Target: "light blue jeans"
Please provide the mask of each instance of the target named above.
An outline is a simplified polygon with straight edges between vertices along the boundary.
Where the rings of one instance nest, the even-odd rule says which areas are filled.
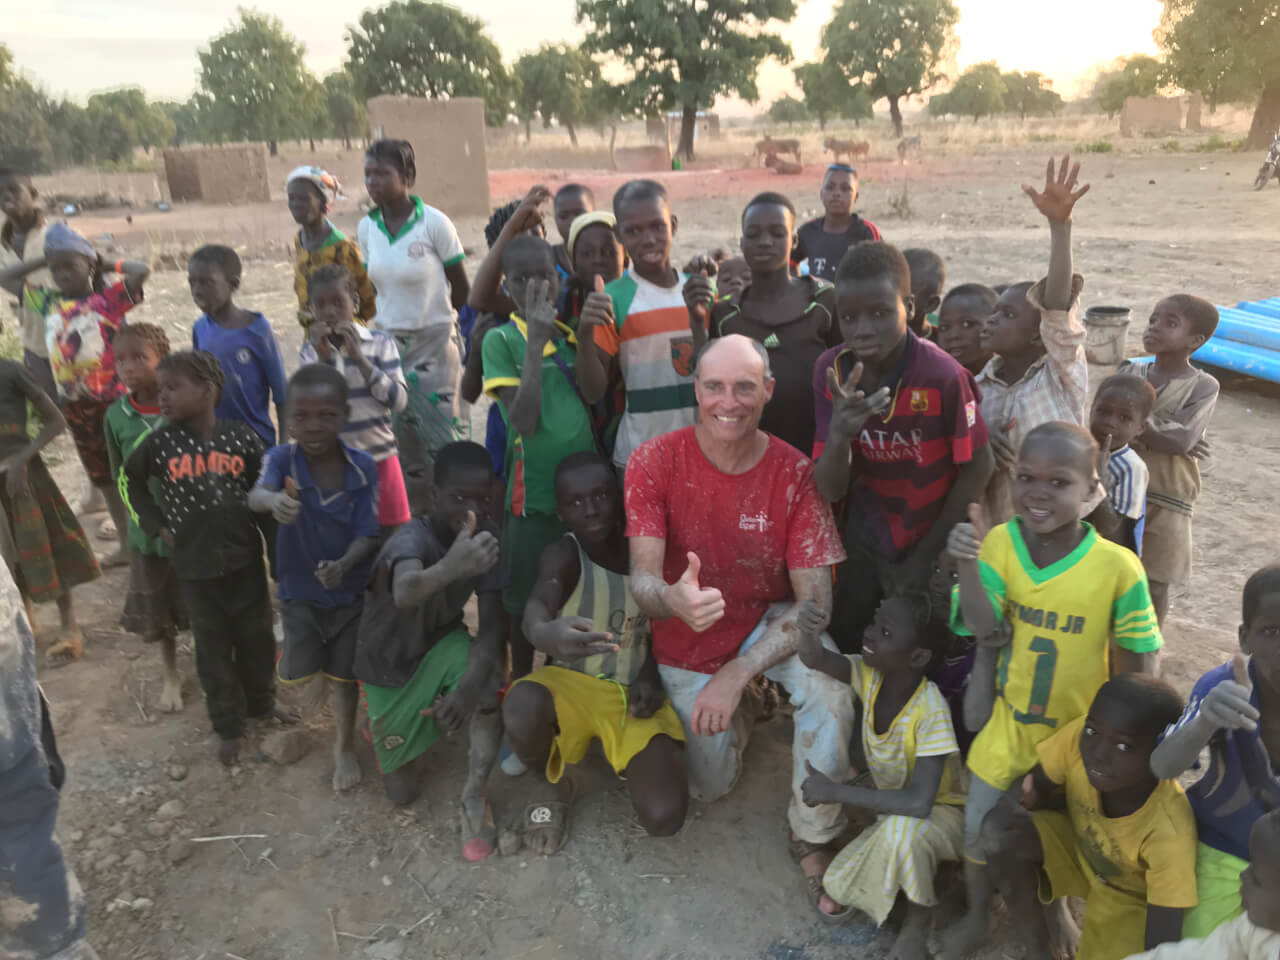
[[[849,748],[854,722],[853,696],[850,688],[821,673],[807,669],[794,654],[766,671],[765,676],[785,687],[794,709],[791,792],[788,814],[791,829],[800,840],[822,844],[838,837],[847,823],[840,804],[807,806],[801,798],[801,786],[807,775],[805,761],[839,782],[850,778]],[[686,731],[685,749],[691,797],[709,803],[729,794],[740,778],[743,754],[751,732],[752,720],[740,704],[727,731],[711,736],[694,736],[689,723],[697,696],[713,676],[660,664],[659,669],[668,696]],[[792,609],[792,602],[773,604],[737,651],[741,656],[759,641],[773,623]],[[823,645],[836,651],[834,643],[824,634]]]

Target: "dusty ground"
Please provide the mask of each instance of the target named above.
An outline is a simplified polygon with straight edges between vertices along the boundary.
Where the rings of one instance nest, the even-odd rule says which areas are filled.
[[[813,922],[785,848],[789,721],[782,717],[761,728],[748,751],[746,777],[730,799],[712,807],[695,805],[679,837],[651,840],[632,822],[625,792],[595,757],[586,763],[570,844],[554,858],[519,856],[470,867],[459,861],[456,801],[465,754],[460,742],[436,751],[425,796],[406,813],[393,813],[372,778],[373,754],[361,746],[367,783],[340,798],[330,793],[327,715],[310,718],[315,747],[301,762],[283,769],[254,754],[230,774],[217,765],[188,646],[181,653],[187,707],[176,717],[157,713],[161,671],[158,651],[115,629],[126,575],[117,569],[76,593],[90,643],[83,661],[43,677],[70,772],[59,831],[89,896],[91,932],[105,958],[288,960],[292,958],[484,957],[761,958],[768,960],[827,960],[861,946],[879,955],[888,940],[865,924],[832,931]],[[1277,294],[1273,271],[1280,251],[1274,224],[1280,189],[1249,190],[1258,159],[1252,155],[1165,153],[1145,144],[1145,153],[1086,155],[1084,174],[1095,186],[1077,210],[1076,263],[1087,279],[1084,302],[1132,305],[1131,353],[1138,352],[1137,327],[1160,295],[1185,289],[1225,303]],[[1280,470],[1280,393],[1255,383],[1227,380],[1211,431],[1217,457],[1197,513],[1194,580],[1175,596],[1164,671],[1183,690],[1233,648],[1241,584],[1250,571],[1276,558],[1276,477]],[[1006,282],[1039,275],[1046,262],[1047,233],[1017,185],[1040,174],[1048,143],[1004,149],[998,144],[980,154],[946,145],[902,169],[883,156],[864,165],[863,210],[895,244],[929,246],[945,257],[950,281]],[[274,318],[288,357],[296,355],[290,265],[280,258],[291,225],[282,205],[259,208],[180,208],[171,213],[82,218],[77,225],[96,238],[106,231],[129,254],[174,253],[225,237],[249,253],[241,302]],[[788,179],[728,164],[667,177],[679,222],[678,257],[736,238],[736,217],[745,199],[762,189],[784,189],[803,210],[816,207],[817,166]],[[164,323],[183,344],[194,315],[182,273],[161,270],[135,317]],[[556,169],[498,172],[490,177],[494,203],[517,196],[534,181],[586,180],[604,197],[621,178],[601,173]],[[57,475],[72,498],[81,484],[71,446],[64,441],[55,451]],[[496,775],[493,794],[500,818],[513,812],[520,783]],[[468,248],[483,250],[480,222],[459,224]],[[900,196],[905,172],[911,216],[893,216],[889,199]],[[190,844],[191,837],[262,833],[262,838]],[[358,211],[350,199],[338,211],[339,224],[352,228]],[[168,801],[181,801],[181,815],[164,820],[157,811]]]

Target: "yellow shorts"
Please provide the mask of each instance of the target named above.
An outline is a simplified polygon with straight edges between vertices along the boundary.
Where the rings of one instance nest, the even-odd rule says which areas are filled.
[[[1068,816],[1063,812],[1039,810],[1031,814],[1045,854],[1039,888],[1040,902],[1047,903],[1064,896],[1076,896],[1087,900],[1080,943],[1075,960],[1119,960],[1144,951],[1147,914],[1146,898],[1117,889],[1090,877],[1082,862],[1075,833]]]
[[[562,778],[566,766],[580,763],[593,740],[599,740],[608,761],[617,775],[624,774],[632,759],[646,748],[655,735],[665,735],[682,744],[685,739],[682,724],[669,701],[665,701],[652,717],[642,719],[629,716],[623,685],[550,664],[522,678],[517,683],[536,683],[551,692],[556,710],[558,730],[550,751],[546,771],[547,780],[554,784]]]
[[[1055,733],[1058,728],[1044,725],[1019,723],[1014,717],[1012,709],[1004,699],[997,696],[990,718],[973,740],[967,758],[967,768],[983,781],[1000,790],[1006,790],[1039,763],[1038,745]]]

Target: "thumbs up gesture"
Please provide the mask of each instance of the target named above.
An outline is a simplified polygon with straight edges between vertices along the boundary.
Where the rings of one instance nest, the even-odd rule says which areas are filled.
[[[1248,671],[1249,657],[1236,652],[1233,662],[1233,679],[1219,682],[1206,694],[1200,708],[1201,715],[1215,730],[1256,730],[1260,711],[1251,704],[1253,684]]]
[[[720,590],[701,586],[699,582],[701,563],[696,553],[687,553],[688,564],[686,570],[676,582],[668,586],[666,599],[674,614],[696,632],[703,632],[724,616],[726,603]]]
[[[463,580],[482,575],[497,563],[499,556],[499,547],[497,539],[492,533],[483,530],[477,533],[477,519],[474,511],[468,511],[464,520],[444,558],[440,562],[446,566],[450,580]]]
[[[978,503],[971,503],[968,508],[969,521],[956,524],[948,535],[947,550],[957,561],[977,562],[982,542],[989,530],[982,508]]]
[[[579,317],[579,330],[598,325],[612,325],[614,321],[614,314],[612,297],[605,292],[605,284],[602,277],[598,274],[594,277],[593,290],[584,301]]]
[[[287,476],[284,481],[284,486],[282,490],[277,492],[272,508],[272,516],[280,524],[290,524],[295,521],[301,510],[301,505],[295,481],[292,476]]]
[[[682,293],[689,313],[691,325],[699,325],[704,329],[709,321],[710,307],[715,297],[715,286],[709,275],[707,264],[699,263],[696,272],[690,272],[683,287]]]
[[[814,806],[839,802],[839,785],[823,772],[814,767],[810,761],[806,758],[805,765],[807,775],[801,786],[801,795],[805,805]]]

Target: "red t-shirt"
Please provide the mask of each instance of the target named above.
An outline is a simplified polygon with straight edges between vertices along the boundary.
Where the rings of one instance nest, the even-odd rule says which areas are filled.
[[[903,370],[892,387],[894,402],[888,414],[871,416],[851,448],[856,481],[850,496],[848,517],[865,525],[865,534],[887,560],[895,563],[934,526],[962,465],[988,442],[987,429],[979,411],[978,390],[973,375],[940,348],[908,331]],[[814,459],[821,457],[828,433],[833,409],[826,371],[834,364],[843,383],[857,360],[848,346],[836,346],[818,358],[813,375],[816,421]]]
[[[687,552],[696,552],[701,562],[700,585],[721,590],[727,606],[723,618],[700,634],[677,618],[653,622],[653,651],[659,664],[711,674],[733,657],[770,605],[793,597],[788,570],[827,567],[843,560],[845,555],[830,509],[817,493],[811,462],[788,444],[771,436],[765,455],[757,465],[743,474],[725,474],[709,462],[698,445],[693,426],[646,441],[631,454],[626,467],[627,535],[665,539],[664,578],[673,583],[687,570]]]

